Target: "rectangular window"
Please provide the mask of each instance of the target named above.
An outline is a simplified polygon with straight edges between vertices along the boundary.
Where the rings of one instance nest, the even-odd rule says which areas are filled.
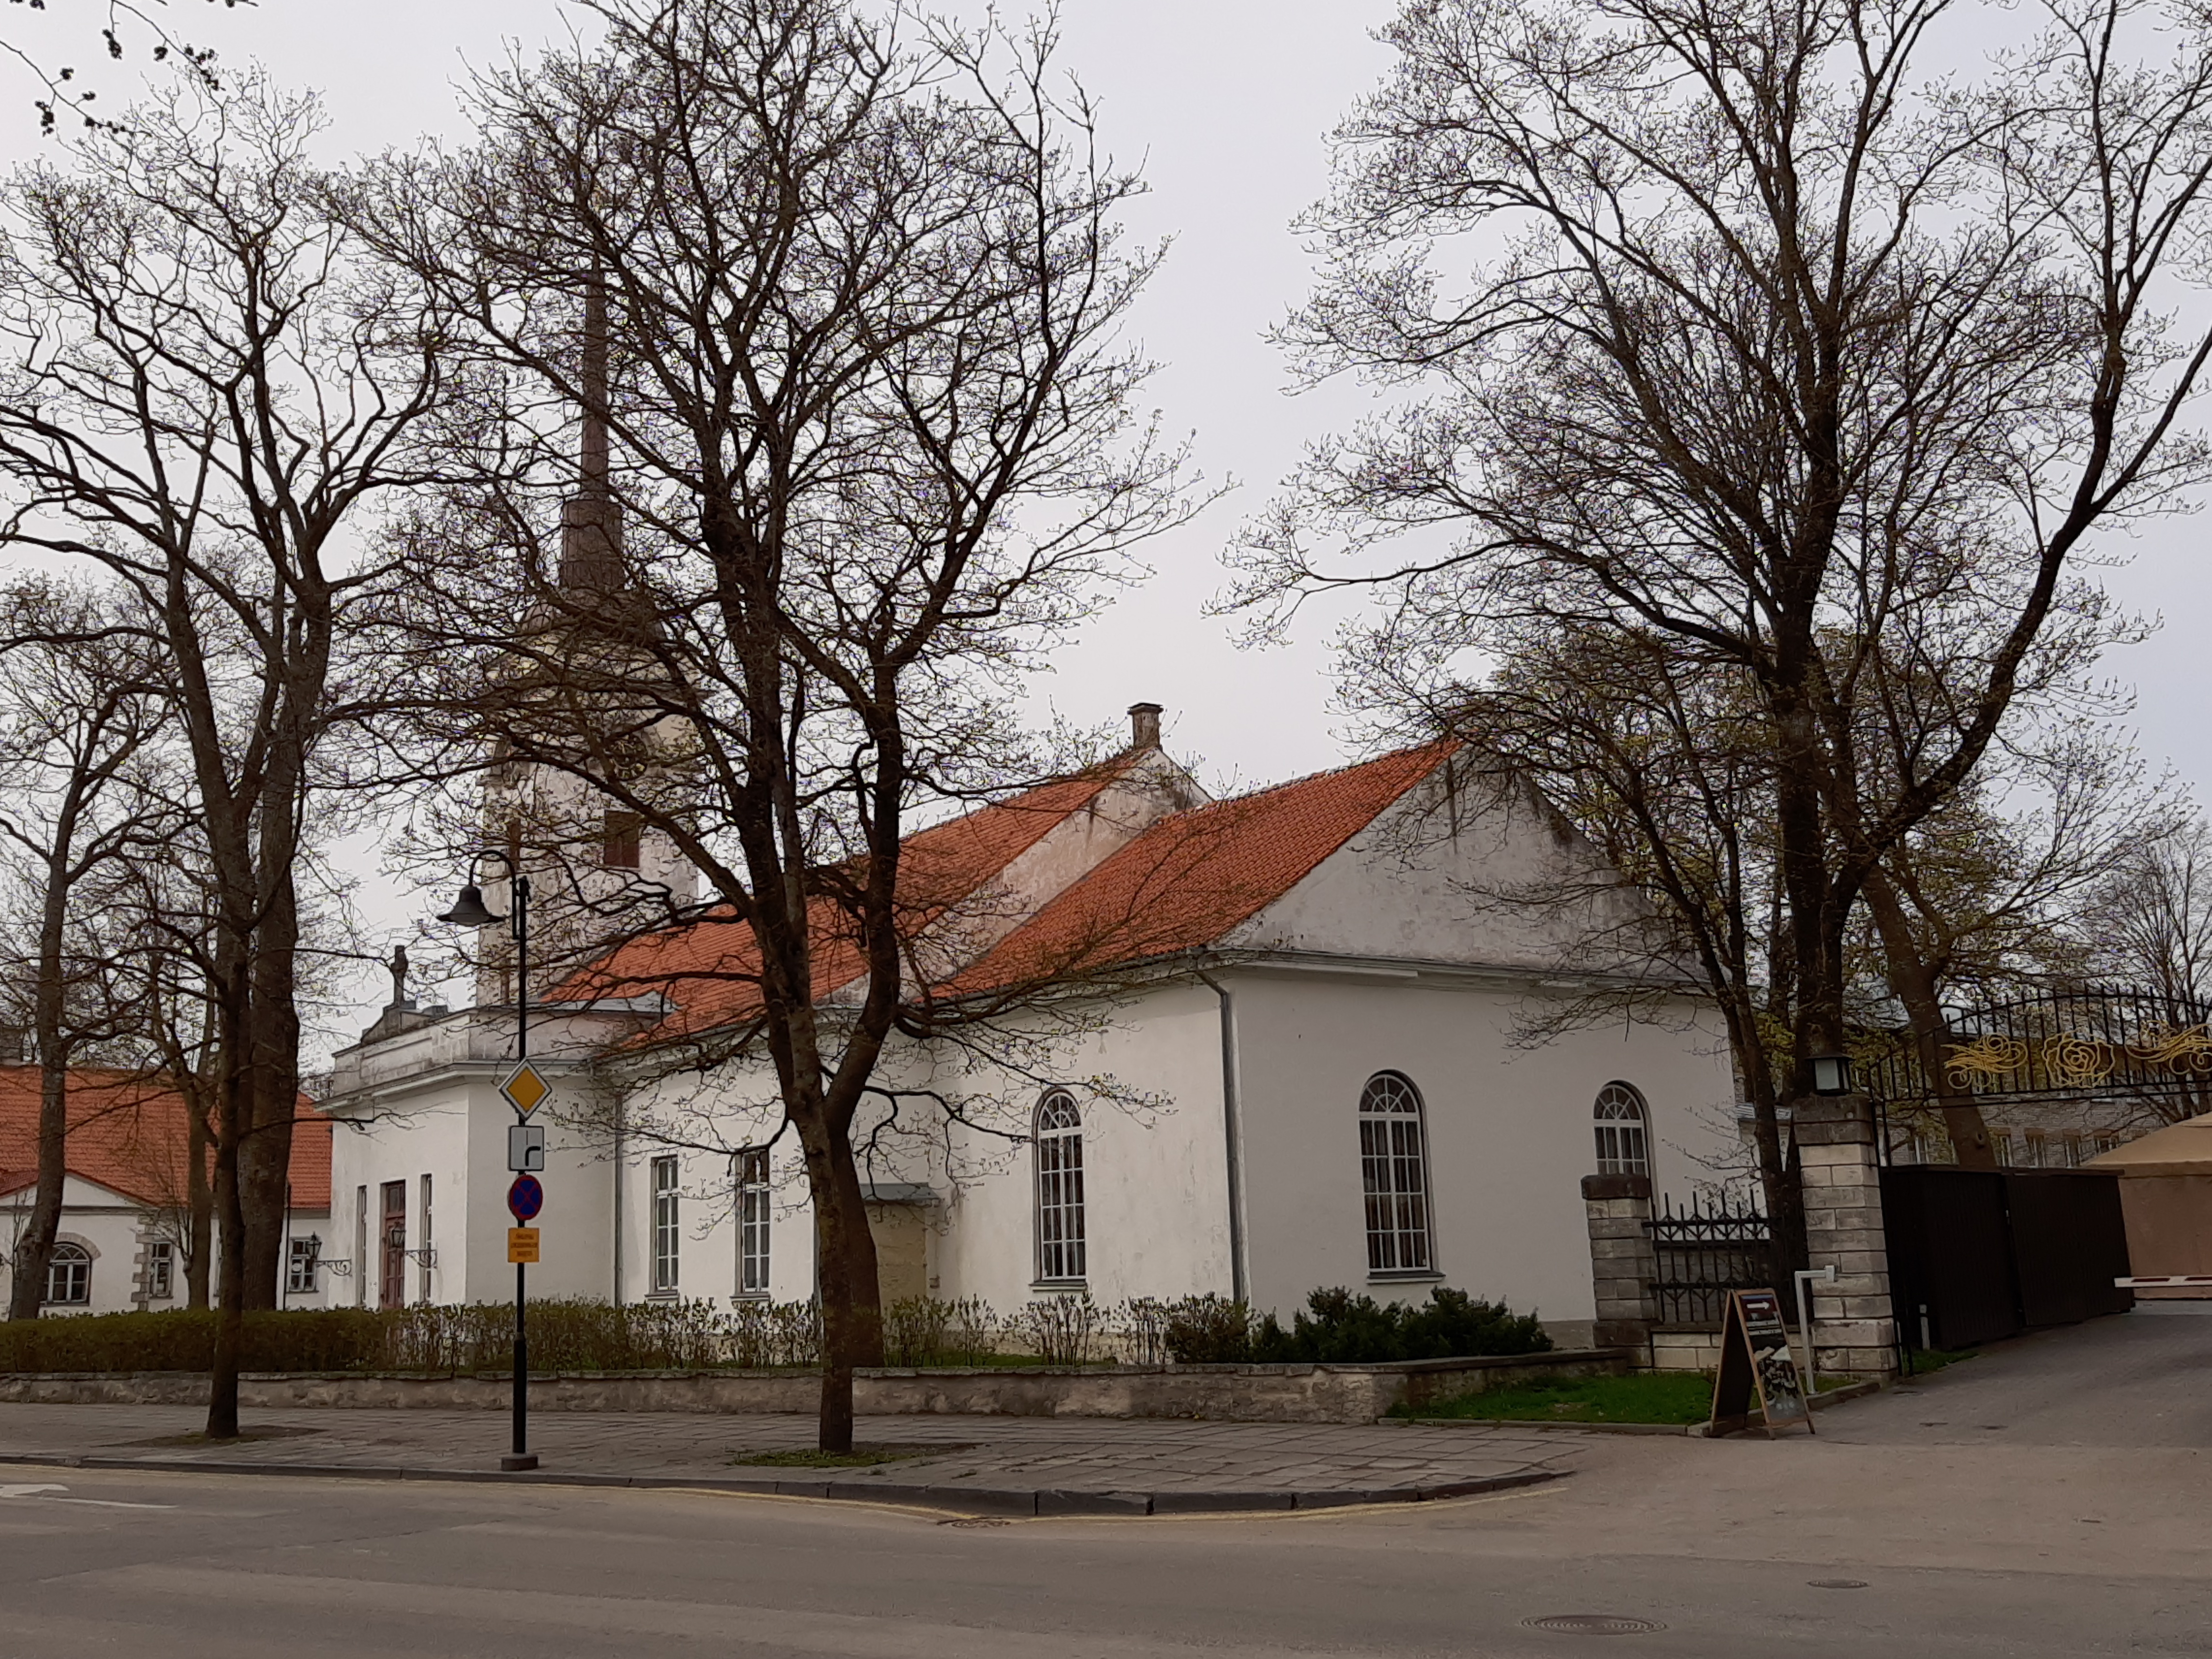
[[[351,1266],[355,1306],[367,1306],[368,1276],[368,1187],[364,1185],[356,1187],[355,1242]]]
[[[640,867],[641,818],[637,813],[611,809],[605,814],[601,863],[606,868],[636,869]]]
[[[651,1160],[653,1248],[653,1291],[657,1294],[672,1294],[678,1290],[679,1207],[676,1156],[667,1156]]]
[[[173,1296],[174,1244],[167,1240],[153,1240],[147,1243],[145,1250],[145,1297],[149,1302],[170,1300]]]
[[[432,1275],[435,1261],[433,1242],[433,1176],[426,1172],[420,1178],[420,1233],[419,1284],[418,1300],[427,1305],[433,1300]]]
[[[88,1305],[90,1257],[85,1247],[64,1242],[55,1245],[49,1261],[46,1302],[53,1305],[73,1306]]]
[[[2030,1168],[2043,1168],[2046,1162],[2045,1152],[2046,1138],[2044,1131],[2030,1130],[2024,1133],[2025,1146],[2024,1164]]]
[[[738,1154],[738,1186],[739,1234],[739,1295],[765,1297],[769,1292],[770,1246],[770,1215],[769,1154],[766,1149],[751,1149]]]
[[[310,1295],[314,1290],[320,1240],[313,1235],[307,1238],[292,1238],[289,1243],[286,1288],[287,1295]]]

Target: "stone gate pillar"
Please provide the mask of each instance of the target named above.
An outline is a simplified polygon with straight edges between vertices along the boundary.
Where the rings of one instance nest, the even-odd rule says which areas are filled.
[[[1806,1211],[1809,1264],[1814,1270],[1834,1265],[1838,1280],[1811,1286],[1819,1372],[1885,1379],[1896,1374],[1897,1334],[1887,1265],[1873,1113],[1867,1096],[1852,1095],[1809,1098],[1796,1103],[1794,1123]],[[1794,1311],[1793,1286],[1776,1286]]]
[[[1650,1364],[1651,1329],[1657,1315],[1652,1290],[1657,1276],[1656,1253],[1647,1223],[1651,1217],[1651,1185],[1648,1175],[1589,1175],[1582,1180],[1591,1255],[1595,1308],[1593,1345],[1639,1349],[1638,1363]]]

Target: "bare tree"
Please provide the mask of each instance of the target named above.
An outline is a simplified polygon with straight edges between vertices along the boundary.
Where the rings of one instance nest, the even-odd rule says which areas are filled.
[[[36,1192],[31,1215],[13,1256],[9,1319],[37,1318],[64,1203],[71,1073],[85,1058],[126,1038],[133,1022],[128,991],[113,971],[111,897],[128,860],[145,855],[174,817],[168,803],[146,791],[140,765],[167,721],[159,656],[140,618],[114,597],[32,578],[0,593],[0,859],[21,894],[27,951],[7,965],[26,994],[32,1053],[40,1076]]]
[[[171,25],[163,0],[143,5],[127,0],[78,0],[68,9],[83,21],[88,43],[95,32],[98,45],[91,61],[123,62],[139,51],[154,64],[173,64],[205,84],[215,85],[215,50],[179,37]],[[98,112],[98,91],[79,65],[86,60],[74,52],[64,55],[76,61],[60,61],[31,46],[18,34],[0,39],[0,51],[15,58],[35,76],[44,94],[33,101],[43,132],[57,132],[65,117],[90,131],[105,125]],[[255,0],[219,0],[227,9]],[[50,0],[33,0],[33,9],[47,10]]]
[[[381,494],[418,480],[410,444],[439,408],[447,377],[434,318],[397,309],[331,211],[344,186],[307,159],[320,119],[314,104],[249,76],[227,90],[183,88],[83,140],[73,172],[35,168],[19,175],[5,194],[14,240],[0,272],[0,473],[13,484],[15,540],[96,563],[131,589],[156,620],[215,895],[216,937],[209,991],[217,1018],[216,1180],[223,1270],[210,1434],[236,1433],[235,1358],[240,1310],[275,1305],[289,1144],[298,1086],[298,869],[317,784],[329,780],[334,735],[357,710],[351,649],[356,610],[392,572],[349,534]]]
[[[462,160],[396,172],[379,233],[393,256],[471,321],[485,357],[586,416],[583,477],[568,507],[562,569],[540,559],[518,592],[483,550],[508,545],[533,515],[508,494],[440,521],[418,542],[425,580],[477,650],[440,649],[425,670],[459,660],[480,675],[455,684],[496,765],[565,774],[675,848],[708,884],[701,924],[727,930],[731,973],[757,986],[748,1051],[772,1065],[781,1112],[803,1150],[814,1207],[826,1335],[821,1444],[850,1445],[852,1368],[880,1357],[879,1290],[852,1137],[886,1043],[911,1021],[907,952],[920,903],[902,869],[902,838],[931,803],[981,794],[1022,767],[1010,686],[1127,568],[1123,550],[1177,517],[1176,461],[1130,422],[1145,368],[1117,335],[1155,257],[1119,247],[1114,216],[1139,186],[1097,156],[1082,94],[1054,89],[1051,29],[969,35],[904,16],[882,21],[836,0],[612,0],[592,7],[605,44],[510,67],[477,88],[483,144]]]
[[[1384,635],[1439,665],[1549,625],[1653,638],[1732,674],[1770,735],[1774,854],[1791,998],[1785,1102],[1809,1093],[1809,1058],[1841,1050],[1848,1027],[1850,927],[1869,876],[1980,770],[2021,691],[2112,629],[2099,597],[2070,573],[2100,531],[2172,504],[2206,470],[2205,446],[2179,430],[2212,344],[2182,298],[2201,279],[2212,61],[2197,14],[2112,0],[2052,0],[2042,34],[1967,85],[1930,78],[1941,34],[2005,15],[1941,0],[1838,0],[1740,14],[1665,0],[1614,0],[1568,19],[1520,0],[1417,0],[1382,32],[1399,63],[1339,132],[1339,189],[1313,220],[1329,261],[1320,290],[1285,333],[1310,377],[1351,372],[1405,388],[1442,387],[1322,448],[1246,540],[1247,601],[1267,604],[1351,581],[1395,595]],[[1462,290],[1438,267],[1472,247]]]
[[[2190,817],[2136,845],[2082,907],[2079,921],[2087,968],[2092,974],[2117,984],[2144,989],[2170,1006],[2179,1023],[2195,1023],[2212,1004],[2212,828],[2202,817]]]

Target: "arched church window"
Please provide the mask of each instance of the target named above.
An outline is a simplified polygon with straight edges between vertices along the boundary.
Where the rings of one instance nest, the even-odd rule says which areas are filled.
[[[1046,1283],[1081,1281],[1086,1275],[1087,1259],[1083,1138],[1079,1113],[1073,1097],[1065,1089],[1054,1089],[1046,1095],[1037,1108],[1034,1135],[1036,1186],[1037,1279]]]
[[[1401,1074],[1386,1070],[1370,1077],[1360,1094],[1358,1118],[1369,1266],[1371,1273],[1426,1272],[1433,1270],[1430,1197],[1426,1173],[1423,1101],[1413,1083]]]
[[[1597,1170],[1600,1174],[1650,1175],[1647,1109],[1640,1092],[1623,1082],[1609,1083],[1598,1095],[1594,1109]]]

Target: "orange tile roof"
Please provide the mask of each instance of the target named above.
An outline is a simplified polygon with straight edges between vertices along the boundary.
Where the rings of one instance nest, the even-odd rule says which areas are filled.
[[[66,1165],[70,1173],[148,1205],[182,1205],[188,1192],[188,1127],[185,1101],[175,1091],[129,1073],[85,1068],[70,1072]],[[35,1184],[41,1073],[34,1065],[0,1065],[0,1197]],[[293,1137],[290,1165],[293,1209],[323,1211],[330,1207],[332,1123],[303,1101]]]
[[[1445,759],[1454,745],[1442,742],[1388,754],[1368,763],[1314,776],[1164,819],[1068,887],[948,987],[956,994],[984,992],[1148,961],[1211,945],[1288,892]]]
[[[1133,753],[913,834],[902,841],[900,868],[901,933],[909,940],[963,901],[974,896],[1059,824],[1092,804],[1106,788],[1126,773],[1136,757]],[[744,1022],[762,1008],[759,955],[748,924],[725,908],[695,924],[629,941],[599,964],[572,977],[551,993],[555,1001],[580,1001],[665,991],[680,1007],[643,1040],[665,1040]],[[830,903],[812,906],[813,996],[822,999],[862,977],[865,955],[845,914]]]

